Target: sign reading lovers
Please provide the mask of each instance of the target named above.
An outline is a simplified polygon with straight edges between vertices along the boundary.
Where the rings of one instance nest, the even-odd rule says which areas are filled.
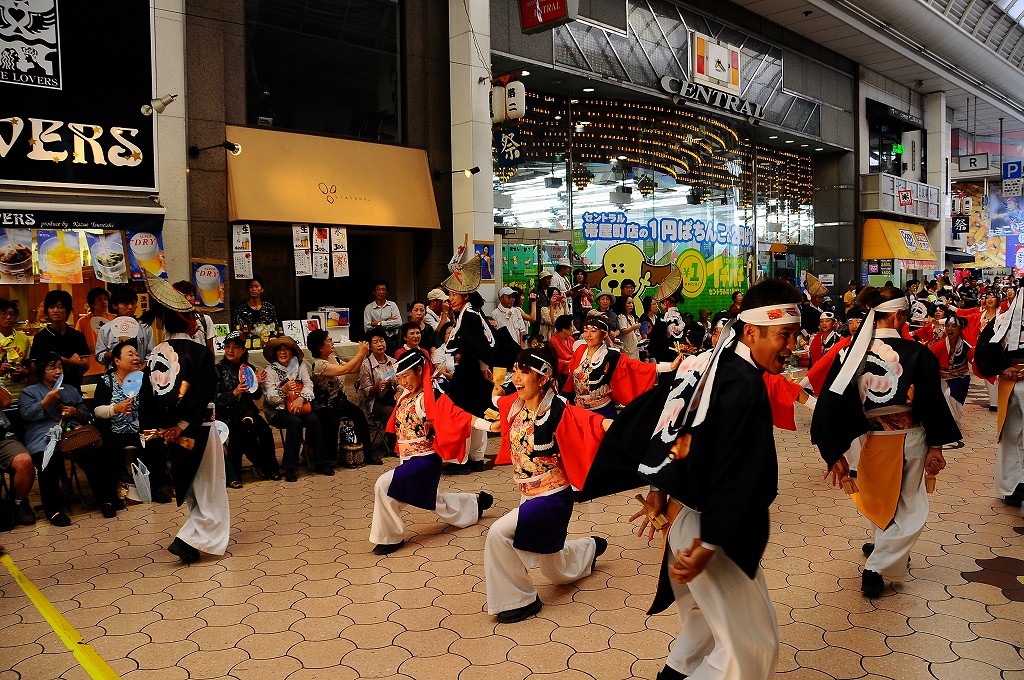
[[[146,117],[141,110],[154,96],[153,47],[153,11],[150,0],[125,0],[112,9],[73,0],[0,0],[0,184],[156,191],[155,116]]]

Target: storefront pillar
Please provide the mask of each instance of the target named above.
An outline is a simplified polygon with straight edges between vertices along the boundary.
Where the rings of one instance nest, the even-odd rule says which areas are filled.
[[[856,161],[853,152],[844,152],[815,157],[813,172],[814,195],[813,204],[815,225],[814,230],[814,274],[834,274],[834,283],[830,288],[830,293],[841,295],[846,292],[848,280],[859,278],[859,271],[856,267],[857,246],[855,177]]]
[[[945,247],[952,246],[960,248],[967,247],[966,238],[953,239],[951,232],[949,187],[950,181],[950,169],[951,127],[946,118],[946,96],[944,92],[933,92],[924,97],[924,119],[927,132],[926,144],[927,162],[926,183],[940,188],[940,198],[939,221],[930,225],[928,235],[936,253],[939,257],[937,268],[941,270],[947,268],[945,260]]]
[[[450,71],[452,196],[453,212],[453,241],[456,248],[468,237],[471,253],[474,241],[494,242],[493,201],[493,179],[491,153],[491,122],[489,113],[490,65],[482,60],[490,57],[490,0],[449,0],[449,47]],[[494,298],[494,284],[485,284],[480,291],[486,301]],[[500,281],[500,256],[494,252],[494,280]],[[461,171],[478,167],[480,171],[466,178]]]

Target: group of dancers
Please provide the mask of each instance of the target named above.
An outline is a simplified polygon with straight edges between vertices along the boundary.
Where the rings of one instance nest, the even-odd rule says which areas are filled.
[[[716,325],[713,349],[661,365],[632,361],[609,344],[606,320],[588,316],[566,380],[560,382],[557,357],[547,347],[512,350],[481,314],[479,257],[449,265],[453,273],[444,283],[457,324],[447,347],[456,355],[456,369],[444,392],[438,389],[421,352],[406,353],[395,370],[402,390],[388,427],[396,436],[400,464],[376,480],[370,539],[378,556],[400,551],[406,538],[402,509],[408,505],[433,511],[444,522],[456,528],[475,524],[494,502],[489,492],[440,493],[442,465],[481,461],[488,431],[502,435],[497,465],[509,464],[521,503],[490,526],[485,540],[484,563],[488,612],[507,624],[533,617],[543,606],[528,570],[536,567],[554,584],[570,583],[591,574],[608,543],[598,536],[568,539],[574,503],[646,486],[643,508],[630,518],[649,539],[663,531],[665,546],[657,593],[649,613],[658,613],[675,601],[683,628],[658,678],[720,678],[750,680],[773,677],[779,653],[779,630],[760,562],[769,538],[769,509],[778,492],[778,469],[773,426],[796,429],[793,410],[797,400],[814,408],[810,431],[835,485],[845,489],[875,529],[873,542],[865,544],[862,590],[869,598],[881,594],[885,581],[906,577],[910,551],[925,525],[934,477],[946,466],[942,448],[961,439],[955,406],[966,395],[963,366],[972,357],[957,329],[948,334],[944,354],[903,337],[909,300],[897,288],[866,288],[858,300],[868,311],[852,339],[833,340],[806,384],[818,401],[782,374],[800,336],[800,293],[787,282],[767,278],[748,289],[737,315]],[[187,562],[198,556],[196,549],[222,555],[227,542],[228,508],[217,436],[203,436],[204,419],[194,407],[204,368],[187,343],[176,343],[175,327],[185,312],[163,300],[169,339],[157,349],[147,369],[158,442],[169,448],[179,498],[189,504],[190,518],[169,549]],[[1010,501],[1024,489],[1024,324],[1020,299],[981,335],[977,363],[985,375],[1000,375],[1000,492]],[[658,289],[656,298],[670,298],[682,283],[676,271]]]

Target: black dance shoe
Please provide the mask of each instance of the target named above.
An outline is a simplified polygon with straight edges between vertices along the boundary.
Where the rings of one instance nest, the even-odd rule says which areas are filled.
[[[538,595],[535,601],[523,607],[505,611],[497,614],[497,618],[498,622],[507,624],[519,622],[536,615],[542,609],[543,605]]]
[[[875,547],[874,543],[868,543],[862,544],[862,552],[865,557],[870,557]]]
[[[1024,503],[1024,484],[1018,484],[1012,495],[1003,498],[1003,503],[1011,507],[1021,507],[1022,503]]]
[[[70,518],[62,512],[58,512],[51,516],[49,520],[52,525],[60,527],[65,527],[70,526],[71,522]]]
[[[482,516],[483,512],[492,507],[494,499],[492,495],[484,491],[480,491],[477,496],[478,512],[478,519]]]
[[[592,564],[592,573],[596,566],[597,558],[607,550],[608,544],[606,539],[596,536],[590,536],[595,541],[596,549]]]
[[[297,482],[297,476],[295,468],[287,468],[285,471],[285,480],[288,482]]]
[[[476,460],[471,460],[468,462],[469,470],[472,472],[481,472],[485,470],[486,461],[484,460],[474,461]]]
[[[681,673],[666,665],[656,676],[656,680],[685,680],[688,676]]]
[[[447,475],[467,475],[472,472],[468,463],[463,464],[449,463],[442,466],[442,472]]]
[[[885,587],[884,581],[881,575],[874,571],[865,569],[862,574],[862,593],[869,598],[875,598],[880,597]]]
[[[194,563],[200,559],[200,554],[198,550],[176,537],[168,547],[168,551],[174,555],[180,558],[183,563]]]
[[[394,544],[380,544],[375,546],[372,552],[375,555],[381,556],[390,554],[395,552],[404,544],[404,540]]]

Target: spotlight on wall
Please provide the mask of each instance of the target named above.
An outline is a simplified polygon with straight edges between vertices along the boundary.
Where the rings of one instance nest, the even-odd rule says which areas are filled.
[[[195,145],[189,147],[188,154],[191,158],[197,158],[202,151],[218,148],[223,148],[230,152],[232,155],[236,156],[240,155],[242,149],[240,144],[228,141],[225,141],[221,143],[205,147],[199,147]]]
[[[464,174],[468,178],[472,178],[473,175],[478,174],[481,170],[479,166],[474,166],[474,167],[458,170],[452,170],[450,174],[454,175],[460,173]],[[436,181],[440,180],[444,173],[439,170],[433,170],[431,173],[433,179]]]
[[[468,178],[472,178],[472,176],[480,172],[480,167],[474,166],[475,167],[465,169],[461,172]]]
[[[159,98],[152,99],[149,104],[146,104],[141,107],[141,113],[146,116],[150,116],[154,113],[161,114],[165,111],[166,107],[172,103],[178,96],[169,94]]]

